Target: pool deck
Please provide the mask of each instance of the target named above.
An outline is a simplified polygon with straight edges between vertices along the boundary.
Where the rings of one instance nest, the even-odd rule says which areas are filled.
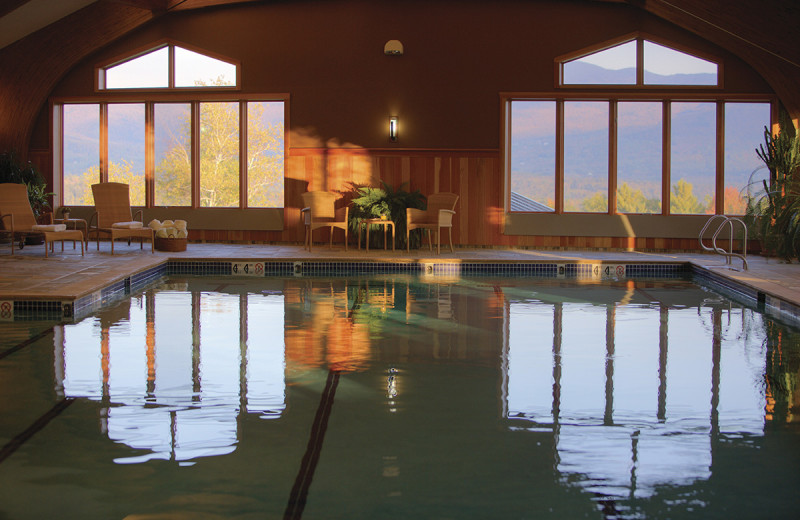
[[[67,242],[64,251],[57,244],[55,252],[45,259],[43,246],[28,246],[10,256],[10,244],[0,244],[0,301],[49,299],[54,300],[71,300],[104,288],[133,274],[153,267],[170,259],[183,260],[291,261],[340,262],[344,261],[391,262],[456,262],[537,263],[545,262],[570,263],[689,263],[711,271],[727,279],[795,306],[800,306],[800,263],[786,264],[774,258],[767,259],[759,256],[748,256],[749,270],[743,272],[741,260],[733,259],[732,265],[726,265],[724,257],[713,254],[703,254],[628,252],[568,251],[474,248],[457,248],[453,254],[443,248],[440,256],[425,249],[415,250],[409,254],[404,251],[362,250],[351,248],[346,252],[340,243],[331,249],[326,245],[316,245],[310,253],[300,245],[190,243],[184,252],[151,252],[147,243],[142,251],[137,244],[115,243],[115,255],[110,255],[110,242],[101,242],[99,252],[95,243],[90,244],[84,257]]]

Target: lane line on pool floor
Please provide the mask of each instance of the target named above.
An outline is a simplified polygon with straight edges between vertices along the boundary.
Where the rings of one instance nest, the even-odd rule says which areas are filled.
[[[4,461],[21,447],[37,433],[46,426],[72,403],[75,400],[71,398],[65,398],[55,404],[51,409],[36,420],[24,431],[16,436],[4,446],[0,450],[0,464]]]
[[[15,346],[8,349],[0,353],[0,360],[1,360],[15,352],[16,352],[45,337],[49,334],[53,333],[53,329],[52,327],[39,333],[20,343]]]
[[[329,371],[327,379],[315,417],[306,451],[303,457],[300,469],[295,480],[284,515],[284,520],[298,520],[302,518],[303,511],[306,504],[308,493],[319,458],[327,427],[328,422],[340,376],[339,371]]]

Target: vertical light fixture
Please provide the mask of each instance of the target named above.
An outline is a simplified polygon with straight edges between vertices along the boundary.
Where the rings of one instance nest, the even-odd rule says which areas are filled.
[[[389,124],[389,137],[392,142],[397,142],[398,136],[398,119],[395,115],[395,117],[390,117]]]

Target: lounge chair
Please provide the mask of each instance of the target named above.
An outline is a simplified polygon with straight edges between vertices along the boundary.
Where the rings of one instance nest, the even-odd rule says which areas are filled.
[[[151,252],[154,252],[154,234],[151,228],[144,226],[142,219],[142,211],[138,210],[135,215],[132,215],[129,193],[129,185],[113,182],[107,182],[92,185],[92,189],[95,205],[95,211],[89,222],[89,234],[95,233],[97,241],[97,247],[99,251],[100,234],[109,235],[111,242],[111,254],[114,255],[114,241],[123,238],[127,239],[129,244],[132,238],[139,238],[141,250],[145,239],[149,239],[151,244]]]
[[[305,227],[304,247],[311,251],[312,247],[312,234],[313,230],[324,227],[330,227],[330,238],[329,247],[332,247],[333,229],[339,228],[344,230],[344,243],[346,252],[348,248],[348,225],[349,207],[335,209],[336,193],[324,191],[311,191],[302,194],[303,203],[305,207],[301,210],[301,217]]]
[[[427,197],[427,210],[421,210],[407,207],[406,214],[407,251],[410,252],[410,231],[414,229],[426,229],[428,233],[429,246],[432,252],[431,231],[435,229],[437,233],[437,254],[440,254],[441,228],[447,228],[449,233],[449,241],[451,252],[454,252],[452,240],[452,223],[455,213],[454,209],[459,196],[452,193],[436,193]]]
[[[19,238],[19,249],[24,248],[25,238],[29,236],[40,236],[44,238],[45,248],[45,256],[48,257],[48,251],[54,248],[54,242],[61,241],[62,251],[64,250],[64,240],[71,240],[75,249],[75,242],[81,242],[81,255],[84,256],[84,236],[80,230],[67,230],[65,224],[38,224],[36,220],[28,198],[27,185],[14,183],[1,183],[0,188],[0,219],[4,227],[0,233],[11,234],[11,254],[14,255],[15,241]]]

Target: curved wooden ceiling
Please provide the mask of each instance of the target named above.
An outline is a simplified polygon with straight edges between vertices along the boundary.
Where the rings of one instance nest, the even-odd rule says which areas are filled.
[[[26,154],[31,132],[38,112],[52,90],[63,75],[81,60],[98,49],[150,21],[169,12],[232,4],[273,0],[95,0],[57,0],[70,4],[63,16],[51,23],[47,18],[48,9],[33,9],[40,3],[53,0],[9,0],[0,4],[0,28],[3,22],[19,26],[24,23],[13,17],[26,12],[23,33],[15,42],[0,42],[0,68],[3,77],[0,86],[0,150],[16,150]],[[748,0],[584,0],[595,2],[621,3],[647,12],[695,34],[739,56],[766,79],[794,118],[800,116],[800,46],[796,37],[800,23],[800,3],[796,0],[765,0],[759,3]]]

